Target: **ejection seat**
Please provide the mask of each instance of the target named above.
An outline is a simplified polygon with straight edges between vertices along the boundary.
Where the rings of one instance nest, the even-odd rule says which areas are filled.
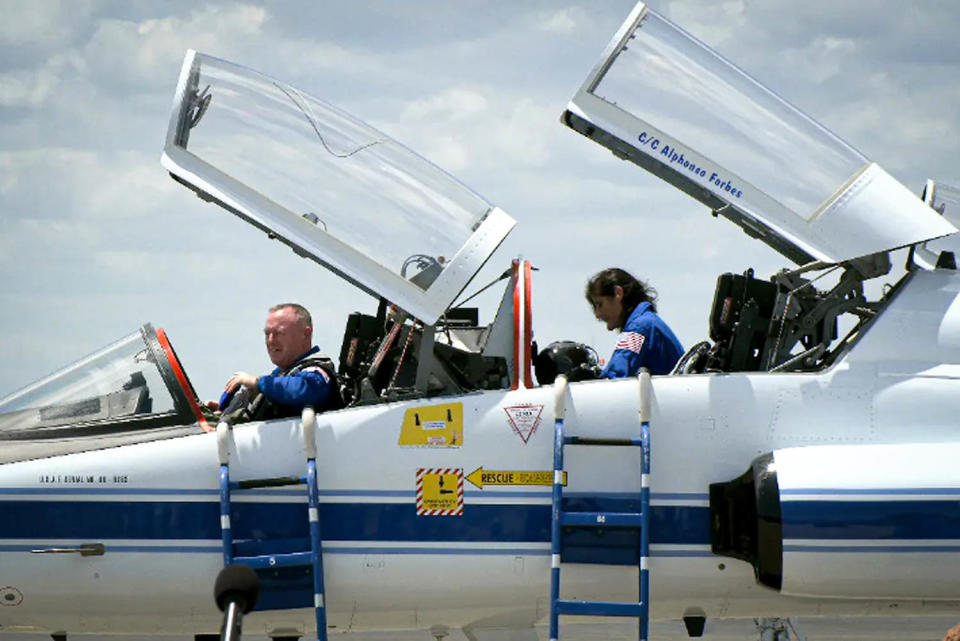
[[[348,319],[341,347],[339,373],[346,405],[360,405],[404,399],[458,394],[473,391],[532,387],[531,362],[535,349],[532,342],[531,266],[528,261],[514,260],[510,268],[493,283],[509,277],[495,319],[488,325],[479,325],[479,309],[460,304],[447,309],[433,325],[424,325],[381,299],[376,316],[354,312]]]

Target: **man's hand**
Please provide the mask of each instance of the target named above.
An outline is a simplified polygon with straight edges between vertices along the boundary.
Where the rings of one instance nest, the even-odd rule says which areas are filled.
[[[252,388],[256,388],[258,377],[245,372],[237,372],[227,381],[224,392],[230,393],[236,390],[240,386]]]

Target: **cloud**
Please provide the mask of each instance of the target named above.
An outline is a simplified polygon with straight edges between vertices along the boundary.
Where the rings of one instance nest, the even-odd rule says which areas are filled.
[[[206,5],[182,17],[172,16],[142,20],[109,19],[100,21],[90,40],[83,47],[83,56],[97,74],[107,74],[109,86],[121,83],[125,86],[154,86],[158,77],[165,78],[171,74],[171,62],[182,59],[184,52],[190,48],[225,56],[240,51],[258,37],[268,18],[266,10],[255,5]]]
[[[663,8],[663,15],[682,28],[714,46],[721,47],[742,37],[743,28],[747,21],[747,6],[743,0],[716,2],[712,0],[675,0],[667,3]]]
[[[534,100],[526,97],[517,99],[506,112],[506,117],[493,125],[492,131],[497,154],[512,158],[519,166],[544,166],[551,156],[551,137],[544,129],[555,129],[556,108],[540,104]],[[498,162],[495,157],[490,157],[491,164]]]
[[[416,100],[408,104],[401,115],[402,119],[442,119],[448,121],[458,121],[486,112],[488,104],[487,99],[480,93],[474,90],[465,88],[451,88],[440,93],[423,99]]]
[[[401,142],[417,141],[413,148],[419,153],[447,171],[456,172],[468,169],[489,171],[503,168],[503,158],[509,158],[514,171],[518,167],[545,167],[556,154],[558,141],[565,139],[564,132],[556,127],[557,110],[555,105],[547,104],[531,97],[523,90],[502,91],[480,86],[474,88],[460,87],[408,102],[402,108],[399,122],[381,122],[380,127]],[[430,136],[424,136],[423,131],[431,131]]]
[[[336,43],[315,38],[301,39],[268,37],[270,44],[264,48],[269,49],[266,59],[249,59],[249,51],[239,52],[236,61],[253,66],[259,71],[272,74],[278,79],[295,85],[321,98],[328,93],[324,88],[334,79],[339,77],[349,81],[352,92],[362,93],[369,90],[360,81],[365,78],[386,73],[398,80],[414,76],[416,72],[409,69],[395,68],[391,52],[367,52],[343,46]]]
[[[87,189],[89,174],[84,175],[97,163],[96,153],[65,148],[48,147],[21,151],[0,152],[0,168],[4,168],[4,178],[1,186],[4,202],[5,218],[30,218],[71,216],[74,210],[73,205],[77,195]]]
[[[35,72],[27,72],[19,71],[0,74],[0,107],[17,107],[24,106],[35,107],[41,104],[52,94],[59,82],[59,76],[47,67]]]
[[[32,69],[17,69],[0,74],[0,107],[22,107],[35,108],[42,105],[55,96],[64,76],[80,74],[85,70],[85,61],[72,51],[55,54],[40,66]]]
[[[70,39],[75,29],[91,12],[91,3],[80,0],[32,0],[28,2],[5,2],[2,9],[3,18],[0,22],[0,44],[24,45],[43,49],[61,45]]]
[[[570,34],[576,27],[578,18],[581,18],[579,8],[569,7],[543,16],[539,29],[543,31],[561,34]]]
[[[398,120],[383,123],[378,126],[399,142],[406,143],[416,139],[415,151],[448,172],[458,172],[466,169],[477,156],[471,153],[470,134],[480,128],[486,131],[486,124],[495,120],[496,115],[484,93],[479,88],[454,87],[400,104]],[[429,136],[422,136],[423,131],[431,131]]]
[[[858,41],[852,38],[831,36],[817,36],[807,46],[800,49],[786,49],[783,53],[783,63],[802,74],[808,80],[814,83],[821,83],[840,74],[851,56],[857,55],[859,46]]]
[[[424,145],[420,152],[425,157],[438,166],[449,172],[460,172],[469,166],[471,156],[468,146],[461,140],[451,135],[436,135],[429,141],[424,141]]]
[[[92,227],[98,225],[96,219],[148,217],[172,202],[179,191],[172,181],[164,180],[162,172],[157,170],[157,157],[131,152],[99,152],[58,147],[48,147],[22,151],[0,152],[0,168],[5,170],[0,189],[5,205],[5,218],[68,219],[87,220]]]
[[[18,181],[18,175],[15,170],[16,166],[14,156],[9,153],[0,153],[0,196],[5,196],[14,189]]]

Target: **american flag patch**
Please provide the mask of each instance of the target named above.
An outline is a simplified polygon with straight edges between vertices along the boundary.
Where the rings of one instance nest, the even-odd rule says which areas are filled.
[[[639,354],[644,342],[644,335],[636,332],[621,332],[614,349],[616,350],[621,349],[630,351]]]
[[[319,373],[323,377],[325,381],[329,382],[330,378],[328,374],[321,367],[317,366],[310,366],[300,370],[303,372],[312,372]]]

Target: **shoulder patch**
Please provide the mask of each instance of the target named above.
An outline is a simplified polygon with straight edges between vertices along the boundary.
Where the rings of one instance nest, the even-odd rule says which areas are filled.
[[[621,349],[640,354],[645,338],[643,334],[636,332],[621,332],[614,349],[617,350]]]
[[[326,371],[322,368],[318,366],[309,366],[299,370],[301,374],[307,372],[314,373],[318,373],[329,383],[330,378]]]

